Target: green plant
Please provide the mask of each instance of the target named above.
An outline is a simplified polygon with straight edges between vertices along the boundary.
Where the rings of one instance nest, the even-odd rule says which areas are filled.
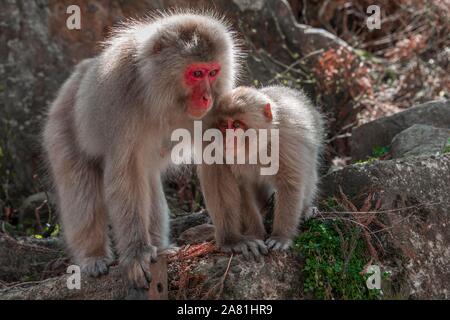
[[[445,146],[444,147],[443,151],[444,155],[446,153],[450,153],[450,136],[447,140],[447,142]]]
[[[390,152],[390,147],[388,146],[375,146],[372,150],[372,157],[376,158],[380,158],[384,156]]]
[[[347,227],[340,221],[323,221],[319,219],[311,219],[304,225],[304,229],[295,242],[295,248],[303,257],[305,262],[302,272],[304,276],[304,288],[305,292],[312,294],[315,299],[380,299],[380,290],[369,290],[366,286],[366,281],[370,274],[363,274],[364,267],[369,260],[367,253],[367,249],[363,240],[360,235],[360,230],[356,227]],[[341,231],[345,229],[345,233]]]
[[[364,160],[359,160],[354,163],[361,164],[365,164],[374,162],[376,160],[380,160],[378,159],[386,157],[389,153],[391,151],[389,146],[374,146],[372,150],[372,155],[366,159]]]

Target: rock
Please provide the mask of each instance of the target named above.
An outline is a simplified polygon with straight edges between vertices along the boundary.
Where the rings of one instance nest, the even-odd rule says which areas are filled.
[[[0,280],[6,283],[9,282],[39,280],[52,275],[55,271],[62,270],[67,263],[63,251],[63,246],[61,241],[53,239],[36,239],[28,237],[23,237],[19,239],[15,239],[0,232]]]
[[[184,246],[175,256],[169,256],[168,263],[169,299],[183,298],[188,299],[214,299],[218,298],[227,299],[297,299],[302,298],[302,291],[301,264],[296,253],[272,253],[264,257],[263,261],[259,262],[245,260],[241,255],[230,255],[216,251],[211,244]],[[92,300],[126,299],[127,289],[121,269],[117,266],[112,266],[107,275],[96,278],[81,276],[81,290],[68,290],[67,283],[71,274],[67,274],[65,268],[57,276],[41,281],[23,283],[0,289],[0,300],[22,299],[27,300]],[[205,254],[196,254],[194,253],[206,248]],[[152,264],[152,268],[158,268],[158,264]],[[28,245],[25,249],[32,249]]]
[[[402,131],[393,138],[391,145],[392,158],[397,158],[430,154],[436,154],[442,152],[450,135],[450,130],[446,129],[438,128],[426,125],[416,124]]]
[[[181,262],[184,270],[188,270],[187,274],[183,274],[184,284],[169,296],[169,299],[219,299],[240,300],[293,299],[298,299],[302,298],[301,264],[297,256],[293,253],[271,253],[260,262],[245,260],[240,254],[231,256],[223,253],[211,253],[196,259]],[[172,268],[181,263],[178,262],[169,266],[169,279],[177,283],[179,274]]]
[[[176,239],[185,231],[190,228],[203,224],[210,223],[210,218],[206,211],[207,210],[203,210],[198,212],[189,214],[172,219],[170,224],[171,238]]]
[[[388,232],[382,236],[386,254],[381,259],[384,265],[397,271],[397,286],[402,286],[401,298],[430,299],[448,299],[450,295],[450,270],[448,266],[450,259],[450,235],[449,231],[450,217],[450,199],[449,195],[450,177],[450,154],[434,156],[423,156],[351,165],[327,175],[322,179],[323,193],[324,197],[339,195],[339,187],[342,187],[343,192],[356,202],[362,202],[368,192],[376,192],[381,199],[380,215],[385,224],[389,226]]]
[[[253,300],[290,299],[298,299],[302,297],[300,270],[301,270],[300,263],[295,255],[287,253],[283,254],[272,253],[261,262],[247,261],[240,255],[234,256],[235,264],[231,264],[229,271],[225,279],[223,289],[223,294],[221,298],[233,300]],[[229,261],[229,256],[216,259],[209,259],[207,263],[198,265],[194,272],[203,272],[209,275],[206,285],[212,285],[223,276]]]
[[[358,127],[352,130],[351,148],[352,160],[358,160],[365,159],[371,155],[374,147],[381,147],[390,145],[395,135],[415,124],[421,124],[433,126],[439,128],[443,128],[450,129],[450,100],[444,101],[437,101],[425,103],[405,110],[401,112],[388,117],[381,118]]]
[[[200,224],[202,225],[195,226],[188,229],[181,233],[181,234],[178,238],[178,242],[181,244],[196,244],[200,243],[207,242],[214,240],[215,234],[215,227],[211,224]]]
[[[123,271],[118,267],[112,267],[107,275],[98,278],[88,277],[81,277],[81,289],[68,289],[67,284],[70,280],[71,275],[67,274],[56,277],[46,279],[40,282],[29,284],[23,284],[4,289],[0,289],[0,300],[120,300],[125,299],[127,292],[127,287],[123,277]]]

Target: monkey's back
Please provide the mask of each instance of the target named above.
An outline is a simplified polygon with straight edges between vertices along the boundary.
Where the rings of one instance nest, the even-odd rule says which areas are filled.
[[[286,121],[281,125],[291,124],[298,127],[301,131],[305,130],[313,132],[315,143],[322,147],[324,136],[324,120],[322,115],[307,96],[302,91],[283,86],[270,86],[260,89],[260,92],[266,95],[275,102],[274,112],[279,114]]]

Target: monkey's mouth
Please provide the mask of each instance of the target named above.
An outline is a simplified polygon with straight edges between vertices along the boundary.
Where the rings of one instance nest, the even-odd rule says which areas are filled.
[[[201,108],[193,106],[189,106],[187,112],[192,118],[197,119],[199,119],[203,117],[209,110],[211,108]]]
[[[201,98],[194,102],[188,105],[187,111],[189,115],[196,119],[203,117],[211,108],[212,106],[212,99],[206,96],[202,96]]]

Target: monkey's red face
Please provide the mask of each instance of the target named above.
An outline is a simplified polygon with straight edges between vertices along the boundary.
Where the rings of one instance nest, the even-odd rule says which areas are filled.
[[[227,130],[231,130],[235,131],[239,129],[245,131],[249,128],[246,123],[238,119],[231,118],[226,118],[220,120],[217,126],[220,131],[222,132],[224,141],[224,151],[226,152],[227,149],[232,150],[234,149],[234,154],[237,155],[238,149],[243,148],[245,149],[245,141],[240,141],[237,136],[231,137],[232,141],[228,139],[226,134]]]
[[[247,129],[247,125],[243,122],[239,120],[235,119],[227,119],[221,121],[218,126],[220,131],[225,135],[226,134],[226,130],[229,129],[234,130],[241,129],[245,131]]]
[[[216,80],[220,72],[221,67],[220,64],[213,62],[208,63],[193,63],[187,66],[184,76],[185,85],[190,89],[190,94],[187,107],[188,114],[195,119],[203,117],[213,104],[213,94],[212,87]]]

